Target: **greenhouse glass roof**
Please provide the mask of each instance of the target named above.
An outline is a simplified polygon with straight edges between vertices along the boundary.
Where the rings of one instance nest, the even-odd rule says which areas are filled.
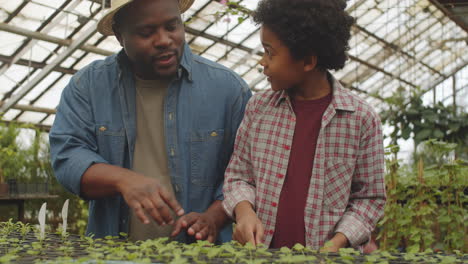
[[[419,89],[427,92],[424,97],[427,102],[442,101],[447,104],[452,104],[455,97],[457,106],[468,109],[468,37],[467,28],[468,6],[467,1],[454,1],[449,5],[443,3],[449,1],[409,0],[350,0],[348,4],[348,12],[358,20],[352,31],[349,59],[345,68],[334,73],[346,87],[360,94],[379,110],[386,109],[383,99],[402,89],[406,90]],[[121,49],[114,37],[105,37],[96,32],[97,21],[105,12],[105,0],[0,0],[0,109],[6,122],[14,121],[35,124],[46,129],[53,123],[55,110],[62,90],[75,72],[94,60],[103,58]],[[269,85],[262,73],[259,61],[263,52],[259,39],[259,27],[250,19],[244,19],[246,12],[255,8],[259,0],[239,0],[240,11],[229,9],[223,1],[207,0],[196,0],[194,4],[183,16],[186,23],[186,39],[194,52],[229,67],[242,76],[254,91],[268,89]]]

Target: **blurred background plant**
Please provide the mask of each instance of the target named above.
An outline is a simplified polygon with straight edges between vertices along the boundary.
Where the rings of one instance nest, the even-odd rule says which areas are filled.
[[[69,229],[71,233],[80,234],[84,234],[86,226],[88,213],[88,203],[69,193],[59,184],[54,176],[50,162],[49,149],[47,138],[47,134],[35,129],[31,126],[20,125],[13,123],[8,124],[0,123],[0,175],[4,182],[14,179],[17,184],[47,184],[49,194],[56,194],[60,198],[50,199],[47,200],[48,215],[47,223],[51,225],[54,230],[61,224],[61,218],[60,214],[63,203],[66,199],[70,199],[69,214]],[[37,214],[41,205],[45,201],[37,200],[33,200],[25,202],[25,222],[37,223]],[[8,206],[2,205],[0,208],[0,221],[6,221],[11,218],[17,219],[17,211],[15,206]],[[31,143],[20,139],[22,133],[36,133]]]
[[[383,100],[388,104],[388,109],[381,112],[382,123],[393,129],[389,135],[392,145],[397,145],[400,138],[405,140],[412,139],[414,142],[415,150],[413,153],[413,162],[418,163],[421,152],[415,151],[421,142],[431,139],[435,139],[451,143],[457,143],[453,153],[457,157],[468,160],[468,132],[468,114],[460,109],[450,105],[446,106],[441,102],[437,102],[432,105],[424,105],[422,99],[423,91],[417,87],[409,92],[401,87],[391,96]],[[430,162],[431,157],[426,156],[429,160],[425,161]]]
[[[384,218],[379,222],[377,240],[380,244],[380,248],[384,250],[403,250],[409,252],[423,252],[428,249],[448,252],[459,251],[468,252],[468,228],[466,224],[468,220],[468,162],[454,157],[454,153],[457,148],[456,144],[433,140],[424,141],[418,152],[419,162],[412,164],[402,164],[396,157],[398,150],[398,146],[394,145],[387,148],[387,171],[386,175],[387,199]],[[431,163],[425,163],[424,160],[431,160]]]

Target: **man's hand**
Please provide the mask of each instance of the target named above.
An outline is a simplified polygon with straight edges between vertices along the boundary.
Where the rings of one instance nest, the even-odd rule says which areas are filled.
[[[152,217],[159,224],[170,224],[173,220],[170,211],[174,211],[176,215],[181,216],[184,212],[172,193],[162,187],[156,179],[150,178],[130,170],[109,164],[98,163],[92,165],[86,170],[81,179],[81,187],[80,194],[88,199],[98,199],[121,194],[127,203],[135,212],[138,218],[144,223],[149,223],[147,215]]]
[[[212,243],[216,240],[219,231],[214,222],[214,219],[205,213],[199,213],[193,212],[179,218],[176,223],[173,232],[170,236],[177,236],[183,229],[187,230],[187,234],[191,236],[195,236],[196,240],[206,240]]]
[[[170,211],[174,211],[176,215],[181,216],[184,214],[184,210],[177,201],[172,193],[162,187],[157,179],[147,177],[137,173],[132,173],[128,177],[122,178],[118,185],[119,192],[121,193],[130,208],[132,208],[137,217],[146,225],[150,222],[147,216],[151,216],[159,225],[173,224],[174,220]]]
[[[253,209],[251,204],[247,201],[243,201],[238,204],[235,209],[236,219],[237,224],[236,225],[233,236],[233,239],[244,245],[249,242],[255,246],[262,243],[264,233],[264,229],[263,225],[260,220],[257,216]]]
[[[325,252],[323,253],[329,252],[331,253],[338,252],[340,248],[344,248],[349,246],[349,242],[347,238],[344,234],[340,233],[336,233],[334,237],[329,241],[325,243],[324,248],[323,246],[320,250],[320,252]]]
[[[193,212],[183,216],[176,221],[173,232],[171,235],[172,237],[176,236],[183,230],[187,230],[187,234],[194,237],[198,240],[206,240],[212,243],[214,243],[219,233],[219,230],[223,227],[226,222],[228,218],[222,207],[221,201],[216,201],[203,213],[199,213]]]

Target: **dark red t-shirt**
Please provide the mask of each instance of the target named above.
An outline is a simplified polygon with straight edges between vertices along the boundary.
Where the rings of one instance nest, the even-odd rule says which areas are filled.
[[[271,243],[270,248],[279,248],[284,246],[293,247],[297,242],[305,246],[305,231],[304,212],[313,165],[317,140],[321,126],[321,121],[323,114],[330,103],[332,98],[331,93],[323,98],[308,101],[292,100],[293,109],[296,116],[296,123],[286,177],[281,191],[276,220],[275,232]]]

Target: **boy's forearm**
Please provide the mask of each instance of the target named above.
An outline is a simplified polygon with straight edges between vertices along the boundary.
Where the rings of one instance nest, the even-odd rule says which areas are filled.
[[[350,202],[349,207],[355,208],[351,211],[346,210],[335,230],[335,232],[344,234],[348,239],[350,246],[355,247],[360,245],[368,240],[377,222],[383,214],[383,210],[385,203],[385,197],[380,198],[376,197],[374,199],[365,201],[363,198],[359,204],[352,204],[355,202]]]
[[[234,211],[236,221],[242,217],[243,216],[250,213],[255,213],[255,212],[252,205],[249,201],[243,201],[239,203],[238,203],[235,208]]]
[[[344,248],[349,246],[350,245],[349,241],[346,236],[342,233],[337,232],[330,241],[329,241],[320,249],[322,253],[323,252],[338,252],[340,248]]]
[[[341,233],[337,232],[334,236],[330,241],[332,242],[335,247],[340,248],[348,247],[349,245],[349,241],[345,235]]]

